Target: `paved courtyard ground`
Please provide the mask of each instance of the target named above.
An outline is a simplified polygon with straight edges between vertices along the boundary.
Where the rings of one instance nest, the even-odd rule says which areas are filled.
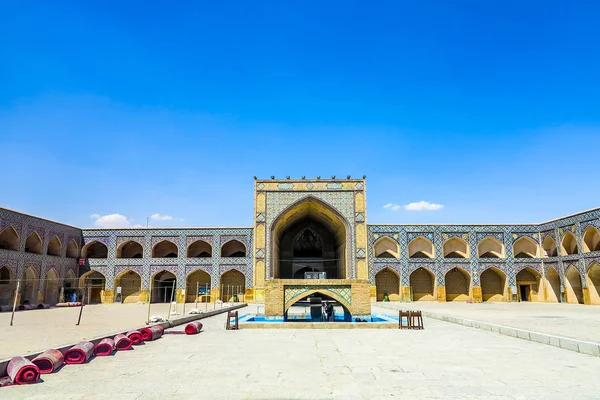
[[[518,302],[504,303],[481,303],[473,304],[453,302],[444,303],[432,302],[421,302],[405,303],[388,302],[384,303],[376,303],[380,306],[397,310],[420,310],[459,317],[553,335],[594,342],[600,342],[600,306],[575,305],[571,304],[555,303]]]
[[[197,336],[169,335],[128,352],[121,352],[111,357],[97,358],[82,366],[66,366],[58,373],[44,376],[45,382],[37,385],[0,388],[0,397],[8,399],[193,399],[464,399],[598,399],[600,391],[600,358],[594,357],[445,322],[425,319],[425,331],[389,330],[254,330],[224,331],[224,315],[204,319],[205,331]]]

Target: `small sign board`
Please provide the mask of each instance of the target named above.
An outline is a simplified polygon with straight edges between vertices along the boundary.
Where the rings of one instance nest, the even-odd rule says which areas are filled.
[[[118,294],[122,294],[122,286],[121,288],[120,286],[116,288],[116,293]]]
[[[210,289],[211,288],[203,287],[199,287],[198,290],[198,294],[203,295],[208,294],[208,292]]]
[[[326,272],[305,272],[305,279],[326,279]]]
[[[83,265],[85,264],[85,260],[84,258],[80,258],[78,261],[78,265],[82,266]]]

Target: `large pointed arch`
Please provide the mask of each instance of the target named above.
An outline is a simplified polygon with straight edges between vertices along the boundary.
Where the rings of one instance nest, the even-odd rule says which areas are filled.
[[[578,254],[577,240],[575,236],[571,231],[566,231],[561,242],[561,255],[564,256]]]
[[[378,258],[400,258],[400,248],[398,243],[394,240],[386,236],[383,236],[377,240],[374,244],[374,256]]]
[[[478,258],[504,258],[504,246],[502,242],[494,237],[486,237],[479,242],[477,247],[478,251]]]
[[[152,258],[178,258],[178,248],[176,244],[168,240],[162,240],[154,245],[152,249]]]
[[[97,304],[102,303],[102,296],[105,289],[106,279],[104,275],[98,271],[92,270],[83,274],[79,279],[79,287],[83,289],[87,300],[85,300],[91,304]]]
[[[482,291],[482,300],[485,302],[489,301],[493,302],[508,301],[507,290],[507,277],[505,273],[496,267],[489,267],[480,274],[480,284]]]
[[[143,246],[138,242],[134,240],[129,240],[120,244],[117,248],[116,254],[116,258],[129,258],[127,259],[143,258]]]
[[[66,257],[71,258],[78,258],[79,256],[79,247],[75,240],[71,239],[67,244]]]
[[[82,249],[82,257],[92,259],[104,259],[108,258],[108,250],[107,246],[103,243],[97,240],[93,240],[85,245]]]
[[[21,303],[34,305],[37,304],[38,297],[39,283],[39,275],[35,268],[29,265],[23,273],[22,280]]]
[[[0,249],[3,249],[17,251],[19,250],[19,236],[13,226],[7,226],[0,234]]]
[[[212,257],[212,246],[207,242],[203,240],[196,240],[188,246],[187,251],[187,258],[208,258]]]
[[[434,294],[435,286],[435,275],[428,269],[423,267],[419,267],[412,272],[409,277],[409,284],[412,291],[413,301],[431,301],[435,300]]]
[[[522,236],[513,243],[513,254],[514,258],[538,258],[539,254],[539,247],[537,242],[527,236]]]
[[[469,247],[468,243],[464,240],[460,238],[456,237],[452,237],[447,240],[443,243],[443,252],[444,258],[469,258]]]
[[[120,287],[121,289],[121,294],[115,293],[115,302],[126,303],[135,303],[141,300],[141,278],[139,274],[131,269],[123,271],[115,277],[115,288]]]
[[[52,237],[48,243],[47,251],[47,255],[56,256],[60,257],[62,254],[62,244],[59,238],[56,235]]]
[[[589,252],[600,251],[600,232],[595,226],[589,225],[585,230],[582,238],[582,242],[583,252],[585,253]]]
[[[544,278],[545,301],[550,302],[557,303],[561,302],[560,277],[557,271],[551,266],[546,272]]]
[[[527,301],[532,302],[539,301],[539,297],[541,278],[541,274],[532,267],[524,267],[516,275],[517,293],[519,301]]]
[[[206,302],[210,302],[211,281],[211,277],[209,273],[201,269],[196,269],[188,274],[186,277],[186,290],[185,292],[186,302],[196,302],[194,301]]]
[[[544,256],[545,257],[554,257],[558,256],[558,253],[556,243],[553,238],[549,235],[547,235],[544,239],[542,245]]]
[[[589,293],[590,304],[595,305],[600,305],[600,263],[594,262],[589,266],[586,276],[587,281],[587,285]]]
[[[447,272],[445,276],[446,301],[466,301],[470,299],[469,292],[470,294],[471,278],[469,273],[460,267],[454,267]]]
[[[221,246],[221,257],[246,257],[246,247],[241,241],[234,239],[228,241]]]
[[[42,254],[42,240],[40,236],[37,232],[33,231],[26,239],[25,250],[25,252],[37,254]]]
[[[54,268],[52,268],[47,271],[45,276],[44,295],[44,303],[54,305],[59,301],[60,290],[61,286],[61,280],[58,271]]]
[[[151,303],[169,303],[176,300],[177,278],[175,274],[171,271],[162,269],[153,274],[151,278]]]
[[[278,215],[271,225],[270,255],[273,277],[280,278],[293,279],[298,276],[297,272],[304,268],[309,267],[320,272],[325,272],[328,279],[344,279],[349,273],[349,269],[352,264],[349,244],[351,232],[350,225],[342,215],[333,207],[320,199],[313,196],[307,196],[293,203]],[[294,254],[294,239],[299,232],[304,230],[310,228],[317,232],[323,240],[323,253],[322,257],[307,259],[295,259]]]
[[[220,300],[227,302],[233,302],[236,296],[238,301],[242,301],[245,294],[245,275],[241,272],[235,269],[231,269],[223,273],[220,278]]]
[[[409,258],[435,258],[435,249],[433,243],[428,239],[422,236],[418,236],[410,241],[408,244],[408,250]]]
[[[565,287],[566,297],[567,303],[574,304],[584,304],[582,285],[581,275],[575,266],[571,264],[565,272]]]
[[[9,305],[11,300],[14,298],[14,292],[16,289],[16,284],[17,280],[15,274],[11,268],[7,265],[0,264],[0,305]]]
[[[389,301],[400,301],[400,277],[397,272],[390,268],[386,267],[377,272],[375,276],[376,296],[376,301],[384,301],[386,295]]]

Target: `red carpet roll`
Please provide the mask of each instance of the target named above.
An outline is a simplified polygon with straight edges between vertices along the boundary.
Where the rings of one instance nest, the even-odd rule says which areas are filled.
[[[124,350],[128,350],[132,348],[132,342],[128,337],[123,334],[119,334],[114,337],[114,340],[116,349],[120,351]]]
[[[49,349],[39,355],[32,360],[32,363],[36,365],[39,369],[41,374],[49,374],[54,372],[56,368],[62,366],[64,362],[64,358],[63,354],[59,350],[53,349]]]
[[[188,335],[196,334],[200,332],[203,326],[201,322],[199,321],[195,321],[188,323],[185,327],[185,333]]]
[[[40,372],[37,366],[27,359],[21,356],[19,356],[11,359],[7,367],[7,374],[11,379],[13,383],[18,384],[24,384],[37,383],[40,378]]]
[[[54,306],[57,307],[73,307],[80,306],[83,304],[80,302],[67,302],[63,303],[58,303]]]
[[[107,356],[111,355],[115,347],[115,343],[113,339],[109,338],[106,338],[101,341],[95,346],[95,352],[96,356]]]
[[[138,345],[144,342],[143,341],[142,335],[139,331],[133,330],[128,332],[127,332],[126,336],[132,341],[133,345]]]
[[[140,329],[140,332],[144,341],[148,341],[155,340],[159,338],[163,335],[164,331],[164,327],[163,329],[162,326],[158,325],[152,325],[154,326],[145,327]]]
[[[94,346],[92,342],[85,341],[81,341],[76,345],[71,348],[65,353],[64,358],[66,364],[82,364],[86,362],[93,355],[94,351]]]
[[[24,305],[19,305],[18,308],[20,310],[30,310],[35,308],[35,307],[29,304],[22,304]]]
[[[49,309],[50,307],[50,305],[49,304],[45,304],[41,303],[37,305],[37,309]]]

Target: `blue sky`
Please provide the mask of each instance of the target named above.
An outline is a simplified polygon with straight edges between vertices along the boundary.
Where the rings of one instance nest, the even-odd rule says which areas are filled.
[[[540,222],[600,205],[597,167],[600,142],[600,26],[596,21],[600,6],[593,2],[541,1],[324,2],[311,1],[211,2],[35,2],[0,2],[0,143],[4,169],[0,205],[82,227],[145,225],[148,216],[158,214],[150,226],[248,226],[252,225],[253,176],[367,175],[368,222],[373,223],[485,223]],[[435,210],[408,210],[403,206],[421,201],[444,206]]]

